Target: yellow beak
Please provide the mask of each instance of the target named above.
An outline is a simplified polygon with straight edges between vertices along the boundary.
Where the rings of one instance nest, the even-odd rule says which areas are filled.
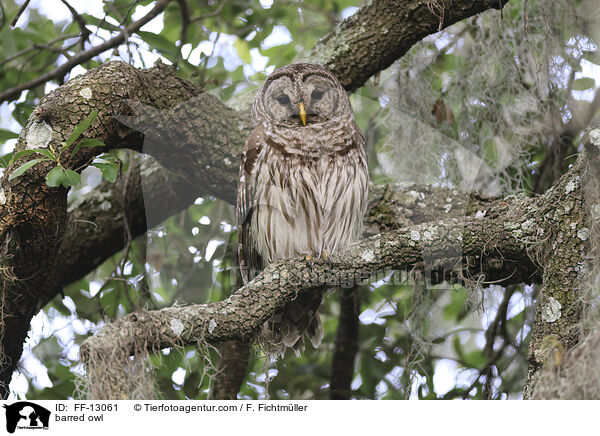
[[[299,108],[299,115],[302,122],[305,127],[306,125],[307,114],[305,108],[305,107],[303,102],[299,102],[298,104]]]

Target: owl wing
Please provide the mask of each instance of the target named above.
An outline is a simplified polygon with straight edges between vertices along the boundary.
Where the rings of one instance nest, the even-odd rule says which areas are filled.
[[[237,210],[238,232],[238,249],[239,263],[244,284],[250,281],[265,267],[262,258],[257,250],[250,230],[250,226],[253,212],[255,207],[255,199],[256,183],[252,176],[252,171],[263,144],[263,127],[259,124],[253,131],[247,140],[240,167],[238,182]]]

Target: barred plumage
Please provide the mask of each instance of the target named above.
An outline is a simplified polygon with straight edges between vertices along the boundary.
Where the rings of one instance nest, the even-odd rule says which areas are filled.
[[[268,264],[280,259],[301,256],[321,256],[324,252],[333,253],[343,249],[361,237],[363,216],[367,205],[368,175],[364,138],[354,120],[348,96],[336,78],[325,67],[309,64],[294,64],[276,70],[261,87],[254,101],[253,112],[257,125],[247,142],[241,166],[238,191],[239,257],[244,281],[250,280]],[[281,309],[269,325],[286,346],[301,347],[305,332],[315,347],[320,343],[322,332],[317,312],[322,296],[321,292],[301,295]]]

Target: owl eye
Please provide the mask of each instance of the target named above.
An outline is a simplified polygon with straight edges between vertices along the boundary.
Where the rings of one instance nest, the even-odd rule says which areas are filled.
[[[324,93],[322,90],[314,89],[311,94],[311,100],[314,101],[320,100],[323,97]]]
[[[285,94],[281,94],[275,99],[283,106],[290,104],[290,100],[289,97]]]

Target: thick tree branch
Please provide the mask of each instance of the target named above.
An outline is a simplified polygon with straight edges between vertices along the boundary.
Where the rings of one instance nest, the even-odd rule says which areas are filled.
[[[345,20],[333,31],[316,44],[309,57],[311,61],[328,66],[337,76],[347,90],[352,91],[360,87],[374,74],[386,68],[403,55],[418,41],[450,25],[489,9],[501,9],[508,0],[487,0],[465,1],[460,0],[438,1],[429,1],[411,0],[401,2],[397,0],[374,0]]]
[[[284,303],[293,299],[298,292],[310,291],[324,285],[345,287],[354,286],[375,273],[386,274],[390,271],[417,267],[445,271],[448,275],[477,280],[485,270],[485,279],[505,284],[522,282],[538,274],[536,266],[529,256],[535,256],[539,231],[535,217],[539,202],[549,199],[517,197],[510,204],[500,205],[490,211],[486,218],[466,220],[453,219],[388,232],[363,240],[349,251],[336,256],[331,263],[324,262],[308,265],[304,260],[292,259],[272,264],[255,279],[224,301],[183,307],[173,307],[151,312],[134,313],[106,326],[95,336],[87,339],[81,350],[84,361],[97,354],[106,355],[117,345],[135,352],[133,343],[148,344],[149,349],[156,350],[175,344],[191,344],[251,338],[260,326]],[[183,324],[183,332],[178,334],[170,327],[174,318]],[[128,332],[127,339],[122,332]]]
[[[419,268],[438,273],[443,277],[468,279],[476,283],[494,282],[505,285],[539,280],[539,265],[544,265],[544,282],[530,347],[530,373],[527,386],[531,389],[544,362],[543,345],[551,335],[561,350],[568,350],[577,343],[576,327],[580,321],[579,287],[587,245],[586,211],[583,200],[585,192],[583,181],[593,177],[597,187],[596,169],[598,161],[597,153],[592,156],[582,155],[571,169],[557,183],[542,196],[530,198],[521,195],[505,199],[482,213],[466,219],[450,219],[387,232],[363,240],[349,251],[336,256],[333,263],[319,263],[311,267],[302,260],[287,260],[271,265],[258,277],[226,300],[216,303],[166,309],[129,315],[106,327],[96,336],[88,339],[82,348],[84,361],[106,355],[117,345],[136,353],[134,344],[147,344],[148,349],[155,350],[174,344],[197,344],[238,339],[248,340],[276,309],[299,293],[323,286],[354,286],[373,274],[407,268]],[[169,327],[175,318],[185,328],[177,334]],[[128,336],[117,332],[132,332]]]
[[[561,354],[573,348],[581,340],[582,314],[584,306],[586,280],[593,281],[597,278],[586,276],[595,266],[587,256],[590,251],[590,240],[597,237],[598,228],[597,215],[593,210],[600,202],[600,127],[589,132],[583,139],[585,150],[584,157],[580,156],[574,167],[578,171],[573,175],[573,168],[545,193],[543,197],[553,197],[554,201],[541,204],[539,212],[545,223],[546,251],[541,261],[544,265],[543,284],[537,303],[536,315],[532,329],[528,355],[529,365],[528,376],[524,392],[525,399],[531,397],[548,361],[548,350],[559,350]]]
[[[324,37],[314,48],[310,56],[311,61],[327,65],[341,80],[346,89],[352,91],[363,85],[369,77],[386,68],[408,51],[411,46],[426,36],[461,20],[472,16],[491,8],[500,9],[508,0],[479,0],[475,1],[457,0],[441,2],[425,2],[413,0],[401,3],[397,0],[377,0],[360,9],[355,15],[345,20],[332,32]],[[152,10],[139,20],[131,24],[122,32],[103,43],[81,52],[48,73],[4,91],[0,92],[0,102],[17,98],[22,91],[34,88],[50,80],[63,78],[72,68],[104,52],[125,43],[127,36],[133,34],[163,11],[171,0],[158,0]],[[215,13],[219,12],[226,1],[222,1]],[[210,14],[200,17],[194,17],[192,21],[204,18]]]

